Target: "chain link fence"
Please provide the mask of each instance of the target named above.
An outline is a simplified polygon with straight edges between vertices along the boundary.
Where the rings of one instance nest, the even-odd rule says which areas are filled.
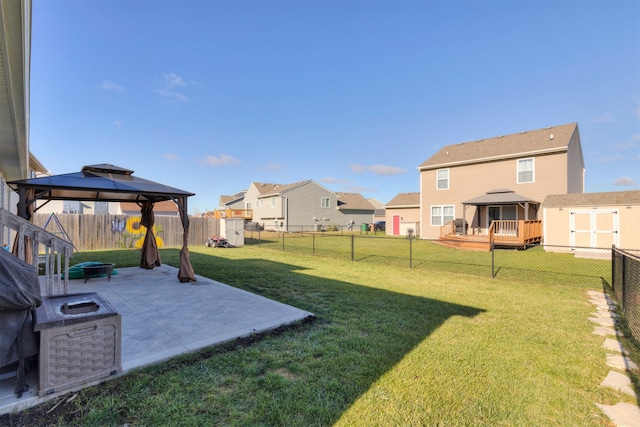
[[[613,247],[612,252],[612,287],[615,298],[621,306],[624,318],[633,338],[640,343],[640,253],[622,250]]]
[[[470,244],[462,251],[457,241],[418,239],[406,237],[387,236],[384,231],[344,230],[317,232],[300,232],[296,233],[259,230],[245,230],[245,245],[255,245],[264,248],[306,255],[347,260],[363,264],[372,263],[401,266],[427,272],[436,271],[483,276],[504,280],[526,280],[532,283],[542,283],[572,285],[588,285],[598,289],[608,289],[612,282],[612,248],[587,248],[545,245],[497,246],[487,242]]]

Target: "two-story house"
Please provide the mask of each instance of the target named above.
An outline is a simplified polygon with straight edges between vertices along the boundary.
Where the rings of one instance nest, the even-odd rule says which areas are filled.
[[[372,223],[375,207],[358,193],[335,193],[312,180],[308,180],[290,184],[251,183],[244,197],[245,209],[251,210],[253,222],[266,229],[296,232],[311,227],[322,229],[332,226],[346,227],[350,224]]]
[[[563,125],[445,146],[418,167],[420,174],[420,218],[422,238],[440,238],[443,234],[443,226],[450,224],[458,228],[445,227],[444,235],[451,229],[460,234],[484,235],[488,232],[493,220],[541,220],[540,205],[548,194],[567,194],[584,192],[584,177],[585,169],[577,122]]]

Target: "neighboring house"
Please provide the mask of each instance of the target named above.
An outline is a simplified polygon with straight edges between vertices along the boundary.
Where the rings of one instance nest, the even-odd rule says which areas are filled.
[[[340,193],[341,196],[310,180],[289,184],[251,183],[245,195],[245,209],[252,210],[252,221],[267,229],[276,230],[299,231],[306,227],[313,226],[319,229],[325,229],[333,226],[344,227],[351,221],[355,224],[372,222],[375,208],[363,198],[347,193]]]
[[[245,209],[245,204],[244,200],[247,190],[242,191],[230,196],[226,195],[220,196],[219,209],[223,210],[230,209]]]
[[[545,250],[555,252],[580,251],[586,248],[603,248],[611,251],[612,244],[619,248],[631,250],[640,250],[640,190],[629,191],[574,194],[550,195],[545,198],[542,205]]]
[[[375,208],[373,221],[374,223],[380,221],[385,221],[385,211],[384,204],[378,200],[374,198],[371,198],[367,199],[374,207]]]
[[[370,224],[374,222],[374,215],[376,210],[373,204],[358,193],[335,192],[338,198],[338,211],[343,214],[343,218],[342,223],[339,222],[340,225],[349,226],[350,221],[352,225],[359,225],[363,223]]]
[[[412,228],[414,237],[420,235],[420,192],[410,192],[408,193],[400,193],[385,205],[386,217],[386,234],[395,236],[400,235],[407,235],[407,230]]]
[[[492,220],[540,220],[539,206],[548,194],[584,193],[584,163],[577,122],[487,139],[446,146],[419,166],[421,191],[420,202],[421,209],[420,220],[422,238],[438,238],[441,234],[441,227],[452,221],[458,220],[463,234],[486,235]]]
[[[153,209],[154,215],[165,216],[179,216],[179,210],[177,205],[173,200],[164,201],[156,202]],[[116,214],[120,215],[137,216],[141,215],[141,208],[137,203],[133,202],[120,202],[118,211]]]

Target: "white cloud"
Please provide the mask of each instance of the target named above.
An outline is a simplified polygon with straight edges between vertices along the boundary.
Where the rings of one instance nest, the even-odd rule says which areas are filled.
[[[610,156],[606,156],[599,159],[600,162],[603,163],[609,163],[621,160],[624,158],[620,153],[616,153],[616,154]]]
[[[176,99],[182,102],[188,102],[188,98],[184,95],[180,93],[171,91],[164,89],[157,89],[156,92],[162,96]]]
[[[157,89],[154,91],[164,97],[176,100],[182,102],[188,102],[189,98],[181,92],[174,90],[174,88],[187,87],[187,83],[183,79],[183,78],[173,73],[162,74],[162,83],[161,81],[162,88]]]
[[[373,165],[369,167],[369,169],[376,174],[381,175],[396,175],[405,172],[405,169],[400,168],[392,166],[384,165]]]
[[[118,128],[120,128],[124,126],[124,122],[116,120],[115,122],[114,120],[114,125]]]
[[[629,177],[624,176],[619,178],[614,182],[614,185],[619,186],[632,186],[636,185],[636,181]]]
[[[99,85],[100,89],[111,91],[120,92],[124,92],[125,88],[110,81],[106,80]]]
[[[164,86],[168,89],[171,89],[175,87],[183,87],[187,86],[183,79],[179,76],[173,73],[168,73],[170,74],[164,74],[162,77],[164,82]]]
[[[405,169],[400,168],[392,166],[384,165],[374,165],[368,166],[356,164],[351,164],[350,167],[351,171],[355,173],[362,173],[366,171],[372,172],[378,175],[394,175],[399,174],[405,172]]]
[[[201,162],[207,166],[221,166],[238,164],[239,160],[233,157],[226,154],[221,154],[219,157],[215,156],[205,155],[205,159]]]
[[[174,153],[166,153],[162,155],[162,157],[168,160],[175,161],[179,159],[179,155]]]
[[[271,171],[278,171],[283,169],[283,166],[279,164],[271,163],[266,166],[266,170]]]
[[[325,183],[332,184],[342,184],[351,182],[350,180],[342,179],[343,180],[329,177],[325,177],[325,178],[320,179],[320,181]]]
[[[599,117],[596,118],[592,121],[595,123],[610,123],[615,121],[615,119],[612,113],[610,112],[605,112],[604,114]]]

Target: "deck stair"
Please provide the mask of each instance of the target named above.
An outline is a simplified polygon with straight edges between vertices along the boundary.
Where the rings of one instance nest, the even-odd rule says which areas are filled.
[[[440,245],[453,248],[474,251],[483,251],[487,252],[491,250],[491,245],[488,239],[488,236],[475,236],[451,234],[441,237],[435,243]]]

